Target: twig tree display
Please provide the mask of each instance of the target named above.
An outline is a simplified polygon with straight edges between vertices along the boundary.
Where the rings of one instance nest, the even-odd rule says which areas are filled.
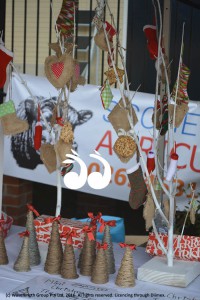
[[[135,126],[138,120],[132,105],[133,96],[132,98],[129,88],[129,84],[123,52],[114,18],[107,0],[97,0],[96,14],[93,21],[97,29],[95,40],[97,46],[107,53],[108,69],[105,73],[106,79],[102,88],[100,96],[104,107],[108,107],[112,99],[112,93],[110,86],[116,83],[120,93],[121,98],[119,102],[109,114],[108,118],[116,132],[118,138],[115,143],[114,147],[114,151],[120,160],[124,163],[128,162],[134,155],[139,156],[139,160],[136,165],[127,170],[131,188],[129,199],[132,208],[136,209],[143,204],[148,208],[144,212],[147,231],[151,225],[156,237],[164,254],[166,255],[167,263],[164,268],[160,268],[164,261],[152,264],[154,268],[158,267],[160,274],[164,275],[154,279],[154,273],[150,276],[144,277],[148,272],[144,272],[138,279],[157,282],[167,284],[178,285],[181,283],[173,281],[174,259],[173,239],[176,184],[173,183],[173,179],[176,178],[176,171],[178,159],[178,155],[176,152],[176,137],[174,131],[175,127],[180,126],[188,109],[189,98],[187,92],[187,84],[190,72],[188,68],[184,65],[182,60],[183,46],[183,35],[182,39],[181,52],[177,79],[171,95],[169,84],[169,71],[168,58],[166,57],[163,42],[163,36],[162,18],[159,0],[153,1],[157,23],[156,26],[147,26],[143,28],[147,39],[150,57],[156,61],[157,76],[156,77],[156,87],[154,109],[154,113],[152,117],[153,127],[153,141],[152,150],[147,159],[147,163],[141,148],[139,137],[135,130]],[[168,141],[168,145],[165,152],[167,164],[167,168],[166,179],[169,184],[169,191],[165,186],[164,181],[163,166],[160,166],[160,143],[165,141],[164,135]],[[159,215],[168,230],[168,248],[165,247],[159,235],[155,222],[155,215]],[[197,271],[192,272],[193,267],[197,269],[197,265],[190,263],[191,267],[189,274],[190,281],[194,279],[199,273]],[[164,212],[162,203],[163,194],[169,205],[168,214]],[[105,19],[104,10],[105,6],[108,9],[110,17],[110,23]],[[118,65],[117,61],[115,58],[115,53],[119,54],[122,70]],[[150,179],[155,167],[155,171],[154,182]],[[182,284],[188,284],[185,274]],[[138,183],[134,186],[134,182],[133,178],[137,178]],[[148,187],[143,183],[145,178]],[[160,271],[165,268],[167,273]],[[169,273],[172,275],[168,281]],[[107,93],[103,93],[106,88]],[[151,163],[147,164],[150,159]],[[153,169],[151,166],[153,161]]]

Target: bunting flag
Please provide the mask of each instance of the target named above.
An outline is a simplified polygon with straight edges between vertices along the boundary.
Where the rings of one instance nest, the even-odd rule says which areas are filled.
[[[63,0],[61,9],[56,22],[58,30],[63,37],[65,38],[73,36],[74,30],[74,14],[75,10],[78,10],[78,0]]]
[[[187,87],[190,74],[190,70],[187,66],[182,63],[181,62],[180,71],[179,80],[177,96],[177,104],[179,104],[183,103],[188,104],[189,100],[188,92],[187,91]],[[177,79],[172,91],[172,97],[175,102],[176,95],[177,83],[178,79]]]
[[[101,94],[100,95],[103,107],[105,108],[103,109],[108,109],[113,98],[113,95],[109,84],[107,80],[106,80],[101,90]]]

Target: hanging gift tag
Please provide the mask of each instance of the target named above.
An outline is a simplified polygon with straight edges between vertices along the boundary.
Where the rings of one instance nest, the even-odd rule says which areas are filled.
[[[171,158],[168,170],[167,171],[166,179],[167,181],[171,181],[171,180],[174,175],[176,171],[178,161],[178,157],[180,157],[175,153],[174,152],[171,156]]]
[[[41,146],[42,134],[42,125],[40,121],[40,107],[38,104],[38,119],[35,127],[34,142],[34,146],[35,150],[39,150]]]

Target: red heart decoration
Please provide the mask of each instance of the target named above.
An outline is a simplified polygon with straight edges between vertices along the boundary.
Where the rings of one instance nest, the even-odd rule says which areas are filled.
[[[64,67],[64,63],[62,62],[55,62],[57,63],[53,63],[51,66],[51,69],[56,78],[59,78],[61,75],[63,71]]]

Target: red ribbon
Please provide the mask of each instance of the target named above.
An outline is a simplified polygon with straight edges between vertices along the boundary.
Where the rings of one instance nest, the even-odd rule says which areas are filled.
[[[134,244],[133,244],[119,243],[120,247],[123,248],[127,247],[131,249],[131,250],[135,250],[136,249],[136,245]]]
[[[95,226],[91,227],[90,227],[87,225],[83,227],[82,231],[86,233],[88,237],[89,241],[95,240],[93,233],[94,230],[96,230],[96,227]]]
[[[72,238],[75,237],[80,237],[80,233],[79,235],[75,229],[71,229],[67,228],[67,230],[65,232],[61,233],[60,237],[63,238],[61,237],[66,237],[66,243],[70,245],[74,244],[73,243],[73,242]]]
[[[29,237],[30,233],[27,229],[26,231],[25,231],[21,233],[19,233],[19,236],[22,237]]]
[[[113,38],[113,37],[116,33],[116,31],[112,25],[106,21],[105,24],[106,24],[106,28],[105,28],[108,33],[109,34],[111,39]]]
[[[33,212],[37,217],[40,216],[40,215],[36,209],[30,204],[27,204],[27,206],[28,210]]]
[[[46,220],[44,220],[46,224],[53,223],[55,220],[56,222],[57,220],[58,224],[61,219],[61,215],[58,216],[53,218],[54,217],[48,217],[44,219]]]
[[[98,242],[96,242],[96,248],[99,249],[107,250],[108,248],[108,244],[106,243],[102,244]]]
[[[63,126],[63,121],[62,117],[56,117],[56,121],[58,125]]]
[[[99,221],[101,225],[99,229],[99,232],[103,232],[106,225],[112,227],[116,226],[116,221],[114,220],[109,221],[105,221],[101,218]]]
[[[97,212],[99,213],[95,216],[92,212],[88,212],[88,216],[91,220],[90,224],[92,225],[96,225],[97,221],[99,221],[101,219],[102,215],[102,213],[101,212]]]
[[[2,224],[5,223],[5,220],[3,218],[2,219],[0,219],[0,231],[2,229]],[[2,216],[3,217],[3,216]]]

